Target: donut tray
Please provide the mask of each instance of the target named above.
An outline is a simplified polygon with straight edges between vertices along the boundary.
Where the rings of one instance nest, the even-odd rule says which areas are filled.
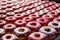
[[[52,2],[54,1],[50,2],[48,1],[34,0],[25,0],[27,1],[23,0],[24,1],[20,0],[22,1],[16,0],[1,0],[0,3],[0,40],[60,40],[60,35],[59,37],[60,33],[60,3]]]

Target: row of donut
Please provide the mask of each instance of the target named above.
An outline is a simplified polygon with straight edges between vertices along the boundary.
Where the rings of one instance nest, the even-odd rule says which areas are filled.
[[[13,29],[16,28],[16,26],[27,26],[27,27],[31,27],[31,29],[33,29],[33,30],[38,31],[38,29],[33,29],[33,28],[40,28],[43,25],[46,26],[49,22],[54,21],[54,22],[60,22],[60,16],[54,19],[54,17],[53,18],[48,16],[49,17],[39,18],[34,20],[34,21],[32,21],[32,18],[26,17],[26,20],[24,21],[24,20],[17,20],[14,22],[14,24],[12,24],[12,21],[10,20],[11,23],[7,23],[7,21],[4,21],[4,20],[0,20],[0,29],[1,27],[6,29],[11,29],[11,28]],[[35,20],[37,20],[35,21]],[[58,15],[57,15],[58,16]],[[14,20],[13,21],[14,21]],[[37,22],[36,21],[37,21]],[[28,23],[27,23],[28,22]],[[15,25],[16,24],[16,25]]]
[[[40,1],[37,1],[35,2],[35,1],[29,2],[27,3],[27,2],[20,4],[20,2],[16,2],[14,3],[14,2],[10,2],[9,0],[7,4],[4,0],[3,2],[0,2],[0,8],[11,8],[11,7],[14,8],[14,7],[11,6],[14,6],[18,8],[20,7],[21,8],[21,7],[25,7],[25,6],[31,6],[32,4],[36,6],[36,5],[38,5],[43,3],[46,3],[50,1],[42,1],[40,2]],[[5,2],[5,3],[4,2]],[[6,3],[6,4],[5,4]]]
[[[13,23],[16,23],[17,25],[20,25],[20,26],[26,24],[26,22],[33,21],[35,20],[41,23],[41,24],[46,24],[51,21],[51,20],[54,19],[55,17],[58,17],[60,13],[60,11],[59,11],[60,9],[57,9],[56,11],[52,11],[52,12],[50,12],[42,16],[41,18],[39,14],[37,11],[36,14],[31,14],[29,16],[27,16],[26,17],[22,15],[19,13],[14,15],[14,16],[8,16],[7,18],[6,15],[2,15],[0,16],[0,19],[3,19],[3,20],[0,20],[0,25],[5,25],[7,22],[11,22],[11,23],[13,22]],[[6,20],[5,22],[4,20]],[[14,16],[15,16],[15,17]],[[21,19],[21,20],[20,20]],[[43,22],[43,23],[42,23]]]
[[[50,39],[55,37],[57,33],[60,33],[60,22],[50,22],[48,23],[48,26],[44,26],[40,28],[40,26],[39,25],[38,22],[34,22],[34,23],[32,22],[30,23],[31,25],[28,25],[27,27],[17,27],[16,29],[14,25],[11,27],[10,26],[6,27],[7,25],[5,26],[4,30],[3,28],[0,28],[0,36],[2,36],[1,38],[2,40],[7,40],[8,39],[14,40],[15,39],[15,40],[18,39],[18,37],[22,37],[25,38],[28,37],[28,40],[47,40],[47,38]],[[5,31],[8,31],[9,30],[10,32],[11,30],[9,30],[9,29],[12,29],[13,30],[12,32],[14,33],[14,34],[5,34]],[[31,34],[32,31],[35,31],[36,29],[38,30],[39,29],[39,32],[34,32]],[[17,36],[14,36],[14,34],[17,35]],[[14,30],[12,28],[15,28]],[[8,30],[5,30],[5,29],[8,29]],[[4,36],[2,36],[3,34]],[[32,29],[30,30],[30,29]],[[31,31],[31,30],[33,30]],[[32,23],[32,24],[31,23]],[[32,25],[32,26],[31,25]],[[37,27],[36,27],[37,26]],[[8,27],[9,27],[9,28]],[[5,34],[5,35],[4,34]],[[18,36],[18,37],[17,37]]]
[[[33,5],[32,4],[27,4],[31,6],[27,6],[25,5],[27,7],[22,7],[21,9],[19,4],[17,5],[12,6],[12,4],[8,4],[8,8],[6,9],[6,7],[4,6],[1,7],[2,8],[2,10],[0,10],[0,13],[6,13],[6,10],[8,13],[14,11],[15,13],[18,13],[23,11],[28,10],[27,12],[29,13],[30,12],[31,13],[31,12],[34,12],[39,10],[45,8],[45,10],[47,10],[47,8],[46,7],[48,7],[49,9],[53,10],[53,9],[56,9],[57,7],[59,7],[59,4],[56,4],[55,2],[43,1],[42,2],[36,2],[36,3],[33,3]],[[48,7],[48,6],[51,6],[51,7]],[[9,7],[12,7],[12,8],[9,8]],[[15,12],[14,9],[16,9]],[[31,9],[33,10],[31,11]],[[45,2],[45,5],[44,5]],[[48,11],[50,11],[48,10]],[[40,4],[41,4],[41,5]],[[24,5],[23,6],[24,6]],[[32,8],[33,8],[33,9]],[[4,10],[5,9],[5,10]],[[29,9],[29,10],[28,9]],[[3,12],[2,12],[3,11]]]
[[[23,17],[25,15],[29,15],[30,11],[28,9],[27,13],[25,12],[16,14],[13,12],[9,12],[5,14],[7,15],[1,14],[0,13],[0,18],[5,18],[7,16],[12,16],[16,15],[14,16],[18,18],[19,17]],[[44,11],[45,13],[48,12],[47,14],[50,15],[51,14],[51,10],[49,7],[43,10],[40,10],[40,12],[36,12],[34,11],[35,13],[35,14],[39,15],[44,14]],[[60,7],[55,10],[51,9],[54,10],[52,12],[57,12],[55,14],[59,13],[60,11]],[[32,9],[34,10],[35,10],[36,9]],[[49,9],[49,10],[48,11],[48,9]],[[45,11],[45,10],[46,10],[47,11]]]
[[[39,7],[37,7],[37,10],[36,9],[28,10],[27,13],[26,12],[21,13],[21,15],[20,14],[17,14],[15,16],[20,15],[20,16],[23,16],[24,14],[27,15],[31,13],[36,12],[36,14],[40,15],[50,11],[49,12],[53,10],[53,11],[56,11],[57,13],[59,13],[60,7],[59,5],[54,5],[52,7],[44,8],[44,10],[40,10],[40,9],[38,9]],[[6,15],[10,15],[11,16],[14,15],[16,12],[19,13],[17,9],[14,14],[14,12],[8,12],[8,13],[6,13],[6,15],[2,14],[0,15],[1,17],[6,17]],[[3,14],[5,11],[2,12],[2,10],[1,11]],[[39,12],[36,12],[37,11],[39,10]],[[55,8],[54,6],[56,6]],[[56,10],[53,9],[56,9]],[[10,11],[8,10],[8,11]],[[52,7],[53,7],[53,8]],[[58,7],[59,7],[59,8]],[[32,12],[31,12],[32,11]],[[1,15],[2,15],[2,16]],[[4,16],[3,15],[4,15]]]

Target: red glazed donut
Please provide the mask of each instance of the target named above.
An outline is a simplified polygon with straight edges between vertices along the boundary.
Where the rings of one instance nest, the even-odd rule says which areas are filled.
[[[8,11],[4,10],[1,9],[0,12],[2,14],[6,13]]]
[[[0,36],[1,36],[5,34],[5,30],[2,28],[0,28]]]
[[[5,20],[10,21],[15,21],[17,19],[13,16],[8,16],[10,17],[6,17]]]
[[[30,14],[29,17],[36,18],[38,18],[40,16],[35,14]]]
[[[45,14],[47,15],[43,15],[42,18],[45,18],[49,20],[53,19],[53,16],[49,15]]]
[[[28,40],[47,40],[47,35],[43,33],[39,32],[35,32],[33,33],[28,36]]]
[[[54,5],[50,7],[53,7],[51,8],[55,10],[57,8],[56,5]]]
[[[17,10],[14,10],[14,13],[19,13],[20,12],[18,8]]]
[[[31,10],[27,10],[26,12],[27,14],[31,14],[33,12]]]
[[[12,8],[11,8],[4,9],[8,12],[12,12],[14,10]]]
[[[56,4],[56,2],[49,2],[49,4],[50,6]]]
[[[55,17],[58,16],[58,13],[52,11],[52,12],[47,13],[47,15],[51,15]]]
[[[18,5],[14,5],[13,7],[12,5],[12,9],[16,10],[17,9],[20,7]]]
[[[49,1],[42,1],[42,4],[49,3]]]
[[[1,9],[5,10],[7,8],[6,3],[4,3],[0,4],[4,6],[1,6]]]
[[[39,19],[35,20],[43,25],[45,25],[50,21],[48,19],[44,18],[37,18]]]
[[[30,33],[31,32],[29,28],[25,27],[19,27],[14,30],[14,34],[15,34],[20,37],[28,37],[28,36]]]
[[[0,20],[0,25],[2,26],[6,24],[7,22],[4,20]]]
[[[12,30],[16,28],[16,25],[12,24],[7,24],[2,27],[7,30]]]
[[[17,18],[23,18],[25,16],[20,13],[17,14],[15,14],[14,17]]]
[[[13,12],[9,12],[7,13],[6,14],[6,15],[11,16],[15,15],[15,13]]]
[[[51,11],[53,10],[52,7],[49,7],[45,8],[46,10]]]
[[[39,31],[48,35],[47,36],[50,40],[50,38],[54,38],[56,36],[57,32],[54,28],[47,26],[43,26],[45,27],[41,27],[39,30]]]
[[[48,7],[50,2],[43,5],[46,7]],[[51,5],[52,5],[52,4],[51,3]]]
[[[38,31],[38,30],[41,26],[39,22],[35,21],[30,21],[32,22],[29,22],[25,25],[33,31]]]
[[[0,14],[0,18],[3,19],[7,16],[3,14]]]
[[[60,32],[60,22],[50,22],[49,21],[48,26],[50,26],[56,29],[59,34]]]
[[[18,40],[18,37],[16,35],[12,34],[6,34],[0,38],[3,40]]]
[[[8,7],[6,8],[12,8],[12,6],[14,5],[10,4],[5,5]]]
[[[22,15],[24,15],[24,17],[30,15],[25,12],[22,12]]]
[[[60,18],[59,17],[52,20],[55,22],[60,22]]]
[[[21,26],[25,26],[26,22],[27,21],[21,20],[16,20],[15,23],[16,25]]]
[[[59,9],[54,10],[58,13],[56,14],[60,14],[60,9]]]
[[[31,17],[24,17],[23,20],[25,20],[27,22],[31,21],[33,18]]]

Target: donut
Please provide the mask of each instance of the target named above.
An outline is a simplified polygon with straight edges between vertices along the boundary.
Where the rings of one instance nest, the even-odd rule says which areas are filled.
[[[7,8],[12,8],[13,5],[11,3],[7,3],[6,7],[7,6]],[[8,10],[8,9],[7,10]]]
[[[25,16],[19,13],[17,14],[15,14],[14,17],[17,18],[23,18]]]
[[[56,36],[57,32],[54,28],[48,26],[44,26],[40,28],[39,31],[40,32],[47,34],[47,36],[50,40],[50,38],[54,38]]]
[[[30,14],[29,17],[36,18],[38,18],[40,16],[35,14]]]
[[[7,17],[6,16],[5,20],[10,21],[15,21],[17,19],[15,17],[11,16]]]
[[[43,14],[42,18],[45,18],[49,20],[49,21],[53,19],[54,17],[50,15],[46,15],[48,14],[44,15]]]
[[[27,21],[21,20],[16,20],[15,23],[17,26],[25,26],[26,22]]]
[[[27,36],[28,34],[27,33],[31,32],[30,31],[30,29],[25,27],[19,27],[15,29],[14,32],[17,36],[22,36],[23,33],[23,36]],[[27,35],[25,35],[26,33]],[[20,30],[20,31],[19,32],[19,30]]]
[[[7,24],[2,27],[7,30],[12,30],[16,28],[16,25],[12,24]]]
[[[12,34],[6,34],[0,38],[3,40],[18,40],[18,37],[16,35]]]
[[[1,8],[0,12],[1,14],[5,14],[7,11],[6,10],[2,10]]]
[[[52,20],[55,22],[60,22],[60,18],[56,18]]]
[[[21,39],[26,39],[31,32],[29,28],[25,27],[19,27],[15,29],[13,33],[17,35],[20,39],[23,38]]]
[[[28,16],[29,14],[25,12],[22,12],[22,15],[24,15],[24,17]]]
[[[0,26],[2,26],[6,24],[7,22],[4,20],[0,20]]]
[[[17,5],[13,5],[12,8],[13,9],[15,10],[19,8],[19,6]]]
[[[2,14],[0,14],[0,19],[3,19],[1,18],[5,19],[6,15]]]
[[[48,13],[47,14],[47,15],[51,15],[55,17],[58,16],[58,13],[53,11]]]
[[[31,21],[27,23],[26,26],[27,27],[31,29],[33,31],[38,31],[38,30],[41,26],[41,24],[39,22],[35,21]]]
[[[24,17],[23,20],[25,20],[27,22],[31,21],[33,18],[31,17]]]
[[[4,3],[5,4],[1,4],[6,6],[2,6],[4,7],[0,6],[2,7],[0,8],[4,10],[7,8],[6,4]]]
[[[4,35],[5,33],[5,29],[1,28],[0,29],[0,36]]]
[[[47,40],[47,35],[43,33],[39,32],[34,32],[28,36],[28,40]]]
[[[49,21],[48,26],[50,26],[56,29],[59,34],[60,32],[60,22],[52,22],[54,21],[50,22]]]
[[[28,8],[25,7],[25,10],[27,10],[26,12],[27,14],[31,14],[32,12],[33,11],[27,9],[32,9],[28,7],[30,6],[26,7]]]
[[[15,15],[15,13],[13,12],[9,12],[7,13],[6,14],[6,15],[11,16]]]
[[[8,12],[12,12],[14,10],[12,8],[11,8],[4,9]]]
[[[56,2],[52,2],[54,1],[50,2],[49,3],[50,6],[56,4]]]
[[[60,14],[60,9],[59,9],[54,10],[58,13],[56,14]]]
[[[45,25],[50,21],[48,19],[44,18],[39,18],[35,20],[40,23],[42,24],[40,25]]]

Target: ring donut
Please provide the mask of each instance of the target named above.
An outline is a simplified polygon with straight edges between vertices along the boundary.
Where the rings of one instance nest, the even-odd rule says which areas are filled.
[[[28,40],[47,40],[47,35],[43,33],[39,32],[35,32],[33,33],[28,36]]]
[[[6,34],[0,38],[3,40],[18,40],[18,37],[16,35],[12,34]]]
[[[54,28],[58,31],[59,34],[60,32],[60,22],[50,22],[49,21],[48,26],[50,26]]]
[[[39,31],[44,33],[48,35],[47,37],[50,39],[51,38],[55,37],[57,32],[54,28],[47,26],[43,26],[45,27],[41,27],[39,30]]]
[[[30,29],[25,27],[19,27],[15,29],[14,32],[17,36],[21,36],[26,37],[30,34]]]
[[[29,22],[25,25],[33,31],[37,31],[41,26],[42,25],[38,22],[36,21],[33,21]]]

